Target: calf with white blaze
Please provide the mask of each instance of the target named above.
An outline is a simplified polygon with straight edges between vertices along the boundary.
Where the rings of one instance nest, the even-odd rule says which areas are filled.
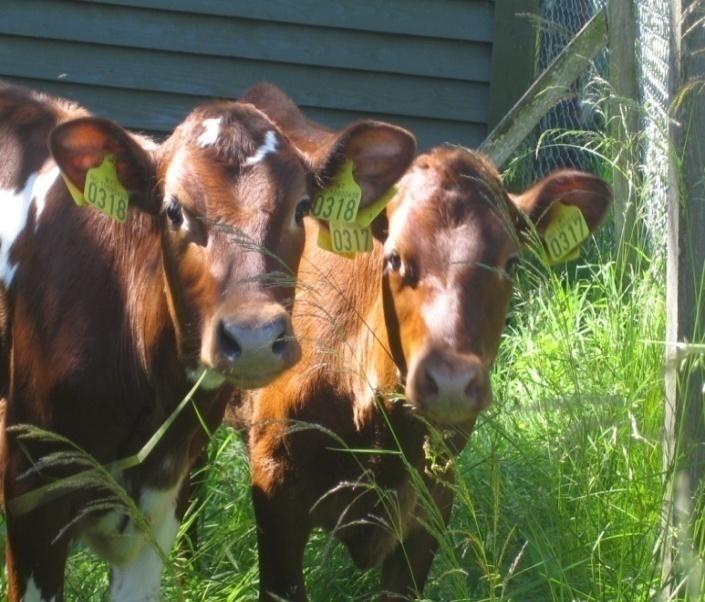
[[[81,536],[111,565],[112,600],[158,600],[162,557],[151,541],[168,554],[185,508],[188,469],[206,441],[202,420],[210,431],[218,425],[233,388],[265,386],[300,358],[290,319],[294,281],[304,243],[303,219],[312,196],[346,159],[364,164],[368,153],[383,158],[389,181],[379,181],[375,170],[364,203],[371,203],[406,169],[414,153],[413,136],[397,127],[370,121],[352,124],[315,163],[299,151],[268,117],[248,102],[212,102],[195,108],[164,143],[158,145],[74,105],[9,85],[0,85],[0,394],[7,400],[1,463],[7,518],[7,564],[10,601],[61,600],[69,542]],[[44,440],[20,439],[12,426],[28,424],[66,437],[109,469],[119,460],[136,454],[168,418],[205,370],[205,377],[191,404],[179,412],[143,462],[112,474],[144,515],[151,534],[144,533],[127,512],[90,506],[107,496],[102,488],[80,489],[44,495],[46,484],[82,469],[41,460],[64,447]],[[91,207],[80,207],[71,196],[111,210],[120,222]],[[95,168],[112,177],[112,184],[93,187]]]
[[[453,461],[434,468],[433,430],[445,431],[451,456],[461,452],[480,412],[491,404],[490,371],[498,348],[512,290],[512,278],[526,233],[535,227],[540,235],[547,234],[568,215],[576,236],[562,252],[569,254],[601,221],[610,203],[611,191],[601,179],[576,171],[557,171],[517,197],[507,193],[495,167],[482,155],[462,148],[439,147],[419,156],[399,183],[396,195],[372,225],[375,240],[372,251],[349,260],[316,247],[314,222],[309,223],[293,314],[294,327],[302,343],[302,361],[267,387],[247,394],[231,406],[228,422],[247,432],[252,472],[252,495],[257,519],[261,600],[306,600],[302,566],[304,548],[312,528],[328,529],[347,546],[357,567],[381,567],[381,596],[389,601],[421,596],[438,543],[423,525],[431,522],[412,475],[424,482],[444,524],[449,520],[452,503]],[[310,144],[336,135],[305,118],[272,89],[256,103],[305,152],[315,152]]]

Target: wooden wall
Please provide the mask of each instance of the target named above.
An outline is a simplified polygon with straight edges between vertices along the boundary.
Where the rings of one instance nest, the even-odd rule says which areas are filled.
[[[446,141],[477,147],[487,133],[494,8],[492,0],[84,0],[4,0],[0,5],[0,77],[77,100],[98,114],[109,116],[127,127],[166,133],[198,102],[209,97],[236,97],[252,83],[267,80],[279,85],[314,118],[335,127],[363,115],[389,120],[413,129],[423,147]]]

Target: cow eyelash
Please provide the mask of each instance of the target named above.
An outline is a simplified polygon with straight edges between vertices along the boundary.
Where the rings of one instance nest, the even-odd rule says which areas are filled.
[[[392,250],[385,258],[385,268],[389,269],[390,271],[397,272],[401,269],[402,262],[399,254],[396,250]]]
[[[307,197],[303,197],[297,205],[295,211],[295,221],[298,226],[302,226],[304,217],[310,214],[311,207],[311,200]]]
[[[169,203],[166,209],[166,214],[173,226],[177,228],[181,226],[183,222],[183,211],[180,203],[176,198],[172,198]]]

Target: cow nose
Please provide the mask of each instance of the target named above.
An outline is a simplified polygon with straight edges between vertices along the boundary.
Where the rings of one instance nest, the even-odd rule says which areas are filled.
[[[455,353],[451,350],[435,350],[425,354],[412,366],[407,379],[407,398],[422,414],[439,423],[454,423],[472,419],[490,403],[491,396],[487,370],[478,356]]]
[[[289,316],[283,315],[264,324],[254,324],[250,322],[240,322],[233,320],[221,319],[218,328],[218,345],[220,353],[231,362],[235,362],[242,357],[249,355],[271,356],[282,359],[287,351],[292,339]]]
[[[294,336],[290,317],[280,304],[251,304],[226,314],[222,314],[216,319],[210,345],[204,347],[203,363],[242,388],[257,388],[266,385],[299,360],[301,351],[299,345]]]
[[[450,367],[446,364],[436,362],[426,366],[425,371],[426,386],[429,394],[444,397],[467,397],[471,399],[476,396],[478,392],[479,376],[479,370],[477,366],[471,364]]]

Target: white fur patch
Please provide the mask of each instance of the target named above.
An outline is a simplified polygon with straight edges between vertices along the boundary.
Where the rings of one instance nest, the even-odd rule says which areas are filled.
[[[140,497],[139,506],[150,525],[153,542],[146,540],[131,521],[124,536],[131,539],[139,545],[127,561],[113,566],[111,575],[110,598],[112,602],[157,602],[160,598],[160,582],[163,563],[161,556],[152,543],[156,543],[163,554],[168,556],[177,533],[179,524],[175,516],[176,502],[181,483],[180,480],[175,487],[167,490],[145,489]]]
[[[210,118],[204,120],[202,123],[204,130],[198,138],[197,141],[198,145],[202,147],[207,147],[216,143],[220,134],[221,118]]]
[[[244,165],[249,166],[259,163],[269,155],[275,152],[278,146],[278,140],[275,132],[270,130],[266,132],[264,142],[257,150],[254,154],[245,161]]]
[[[56,180],[60,173],[58,166],[54,166],[48,171],[38,176],[34,188],[34,200],[36,208],[35,223],[35,233],[39,225],[40,218],[46,204],[46,197],[49,190]]]
[[[35,582],[33,577],[31,575],[21,602],[55,602],[57,596],[53,596],[49,599],[43,598],[40,591]]]
[[[11,189],[0,189],[0,282],[9,287],[15,274],[18,265],[12,265],[10,258],[10,251],[15,241],[21,234],[25,228],[34,194],[34,190],[38,177],[38,173],[34,173],[29,176],[23,189],[17,193]]]

